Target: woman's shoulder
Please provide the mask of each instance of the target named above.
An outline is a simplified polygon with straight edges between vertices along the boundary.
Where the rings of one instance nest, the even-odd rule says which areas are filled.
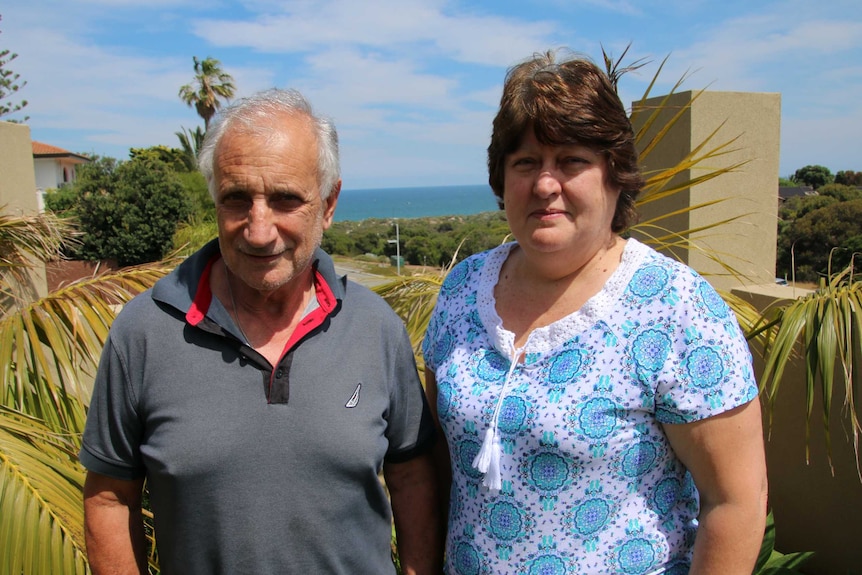
[[[484,273],[498,273],[513,244],[509,243],[469,256],[454,266],[447,275],[443,283],[441,290],[444,294],[459,291],[465,288],[476,288]]]
[[[693,281],[698,282],[704,281],[702,277],[693,269],[684,263],[656,250],[652,247],[645,244],[633,238],[629,238],[627,248],[627,253],[631,254],[631,260],[635,269],[640,270],[647,268],[660,268],[677,279],[685,282],[689,282]]]
[[[723,321],[732,316],[727,305],[710,283],[689,266],[655,250],[641,243],[636,243],[631,247],[640,254],[638,264],[631,277],[625,290],[625,299],[645,310],[651,306],[680,317],[699,317],[703,315],[710,318]]]

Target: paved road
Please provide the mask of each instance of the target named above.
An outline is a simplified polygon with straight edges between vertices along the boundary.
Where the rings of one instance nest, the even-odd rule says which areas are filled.
[[[335,265],[336,274],[346,274],[349,279],[367,287],[372,288],[378,285],[392,281],[392,276],[382,276],[369,273],[360,269],[338,261]]]

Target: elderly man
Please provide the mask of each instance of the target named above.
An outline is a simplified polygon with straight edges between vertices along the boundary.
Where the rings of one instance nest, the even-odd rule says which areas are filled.
[[[146,479],[155,520],[160,562],[163,574],[394,574],[390,554],[391,521],[394,517],[404,573],[440,573],[436,485],[429,450],[435,435],[403,325],[383,301],[368,290],[336,275],[331,259],[318,247],[323,233],[332,222],[340,188],[337,135],[330,121],[315,116],[306,100],[296,91],[270,90],[227,107],[209,129],[199,160],[218,210],[218,237],[126,306],[113,325],[101,360],[80,456],[88,471],[84,494],[88,553],[94,573],[146,573],[145,540],[141,520],[142,487]],[[377,476],[382,467],[392,507]]]

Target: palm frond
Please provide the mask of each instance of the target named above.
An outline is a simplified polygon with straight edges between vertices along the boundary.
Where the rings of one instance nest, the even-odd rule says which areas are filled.
[[[608,54],[603,45],[601,49],[606,72],[615,90],[617,89],[619,80],[626,74],[638,70],[651,62],[646,58],[641,58],[623,66],[623,62],[631,46],[630,42],[624,49],[618,58],[614,58]]]
[[[691,76],[688,72],[679,78],[670,91],[664,95],[656,106],[648,106],[647,102],[650,98],[653,89],[669,57],[663,59],[640,100],[634,106],[630,114],[630,120],[634,126],[641,114],[650,113],[635,135],[635,141],[638,145],[640,158],[645,158],[659,143],[667,133],[686,112],[699,94],[697,94],[684,105],[678,108],[673,116],[668,120],[663,120],[664,123],[658,133],[651,138],[649,143],[641,146],[641,143],[653,126],[657,124],[667,111],[671,109],[670,102],[684,83]]]
[[[84,474],[77,462],[74,440],[54,433],[39,420],[0,406],[0,575],[50,575],[58,573],[73,574],[89,573],[85,554],[81,497]]]
[[[705,149],[717,134],[722,126],[718,127],[679,161],[672,166],[658,170],[645,171],[646,183],[643,193],[638,197],[638,207],[682,192],[726,174],[738,171],[747,164],[749,160],[744,160],[725,165],[710,167],[707,162],[739,151],[738,149],[729,147],[737,141],[738,136],[718,144],[711,148]],[[681,175],[688,176],[684,181],[673,184],[675,178]],[[698,175],[693,177],[689,176],[692,170],[702,171]],[[728,201],[728,197],[717,201]]]
[[[50,213],[27,215],[15,215],[8,212],[6,206],[0,206],[0,267],[32,267],[33,261],[43,261],[55,258],[64,242],[77,234],[71,221],[56,216]]]
[[[158,262],[78,281],[47,296],[0,320],[0,357],[4,358],[3,370],[0,374],[0,404],[41,418],[53,429],[81,429],[84,421],[84,405],[89,400],[90,386],[98,359],[110,326],[120,305],[151,286],[172,268],[173,262]]]
[[[805,362],[806,380],[806,439],[810,437],[811,419],[816,398],[819,394],[822,404],[822,415],[829,462],[832,468],[831,437],[829,423],[832,418],[831,408],[836,383],[843,386],[844,403],[843,410],[850,426],[857,460],[857,471],[862,479],[859,457],[859,437],[862,427],[855,401],[855,393],[860,387],[860,377],[853,367],[862,347],[862,282],[848,280],[853,268],[849,267],[841,272],[822,282],[817,290],[772,313],[772,322],[778,326],[775,336],[768,339],[765,351],[765,365],[761,386],[771,408],[775,404],[785,370],[791,360],[802,355]],[[806,462],[810,456],[809,442],[806,440]]]
[[[390,282],[374,287],[374,291],[383,298],[404,321],[420,371],[424,369],[424,364],[422,360],[421,343],[428,325],[440,288],[445,277],[444,273],[429,273],[396,279]]]
[[[15,215],[7,212],[3,205],[0,209],[0,317],[28,302],[33,293],[29,288],[31,283],[28,275],[39,263],[59,257],[61,248],[64,244],[74,243],[78,235],[71,220],[60,218],[50,213],[30,215]]]

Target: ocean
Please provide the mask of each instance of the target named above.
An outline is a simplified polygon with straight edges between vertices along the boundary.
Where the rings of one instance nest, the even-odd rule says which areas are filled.
[[[468,215],[498,210],[495,197],[489,185],[462,185],[458,186],[446,186],[345,190],[341,191],[333,221],[357,221],[370,218],[413,218],[452,215]]]

